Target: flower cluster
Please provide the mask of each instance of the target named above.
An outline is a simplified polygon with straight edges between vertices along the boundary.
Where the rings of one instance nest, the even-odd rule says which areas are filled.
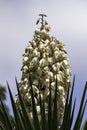
[[[49,91],[49,87],[51,84],[52,101],[53,103],[55,93],[55,89],[56,79],[58,83],[57,90],[58,108],[58,117],[60,121],[60,125],[61,123],[63,118],[63,114],[66,101],[66,96],[69,84],[70,84],[71,76],[70,71],[70,67],[68,62],[67,53],[63,43],[61,42],[56,38],[49,35],[50,27],[46,21],[42,19],[41,19],[39,19],[38,23],[42,20],[42,25],[40,28],[36,29],[34,33],[34,37],[30,43],[25,49],[25,53],[23,55],[23,65],[21,69],[22,73],[22,75],[21,79],[18,84],[20,90],[22,94],[25,101],[26,106],[28,109],[31,116],[32,116],[31,97],[31,89],[29,79],[29,75],[31,75],[32,81],[32,86],[34,94],[35,101],[38,114],[39,116],[40,112],[39,99],[39,93],[43,99],[44,96],[45,104],[45,110],[47,110],[48,104]],[[18,103],[18,98],[17,101]]]

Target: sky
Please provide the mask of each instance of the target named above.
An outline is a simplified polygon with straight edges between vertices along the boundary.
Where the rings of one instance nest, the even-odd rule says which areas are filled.
[[[75,73],[76,78],[75,87],[75,95],[77,98],[77,109],[78,109],[83,89],[87,80],[87,0],[43,0],[45,1],[37,0],[0,0],[0,84],[6,86],[6,84],[7,80],[9,84],[13,93],[14,96],[16,92],[15,75],[19,81],[21,78],[21,71],[20,71],[22,64],[22,55],[24,52],[25,48],[28,44],[28,41],[31,41],[33,37],[34,31],[36,29],[36,25],[35,24],[39,14],[44,13],[48,15],[47,20],[52,29],[51,30],[50,34],[56,37],[65,44],[65,48],[67,49],[69,60],[71,67],[72,78],[73,77]],[[84,120],[87,116],[87,108],[86,110],[84,118]],[[9,97],[8,98],[8,103],[10,107],[10,104]]]

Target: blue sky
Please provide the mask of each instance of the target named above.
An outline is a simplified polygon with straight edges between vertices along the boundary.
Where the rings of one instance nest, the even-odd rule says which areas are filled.
[[[75,96],[77,96],[77,101],[78,99],[77,105],[77,109],[79,104],[83,88],[84,88],[85,82],[87,79],[87,1],[85,0],[43,0],[45,1],[37,0],[0,0],[0,84],[7,86],[6,85],[6,81],[8,81],[11,87],[11,89],[14,95],[15,95],[16,92],[15,77],[16,76],[18,80],[21,78],[21,74],[20,70],[22,65],[22,55],[24,52],[25,48],[28,44],[28,41],[32,40],[34,31],[36,27],[35,23],[38,18],[38,13],[44,13],[48,15],[47,19],[52,29],[50,34],[56,37],[61,41],[65,43],[65,46],[68,52],[68,55],[71,67],[72,77],[75,73],[76,77],[76,81],[75,85],[76,87],[75,92]],[[87,108],[86,110],[84,119],[85,117],[86,119],[87,112]],[[8,105],[9,103],[9,97],[8,99]]]

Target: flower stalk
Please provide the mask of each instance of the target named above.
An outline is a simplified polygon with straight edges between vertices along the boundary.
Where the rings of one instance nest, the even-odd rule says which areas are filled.
[[[66,101],[66,97],[69,85],[71,81],[71,77],[70,68],[69,62],[67,56],[67,52],[65,48],[63,43],[61,42],[56,38],[50,35],[49,32],[51,28],[46,20],[44,20],[44,17],[48,17],[46,15],[42,14],[39,15],[41,18],[38,19],[36,23],[37,24],[41,23],[41,24],[40,28],[36,29],[34,33],[34,37],[27,47],[25,48],[25,52],[23,55],[23,65],[21,69],[22,73],[22,75],[21,79],[18,84],[21,95],[22,95],[29,113],[32,119],[32,104],[31,89],[30,84],[29,77],[31,74],[32,83],[32,87],[34,95],[34,98],[38,115],[39,118],[40,114],[40,104],[39,96],[40,94],[42,100],[44,97],[45,113],[48,114],[48,99],[50,95],[49,87],[51,87],[51,104],[53,104],[55,95],[55,90],[56,82],[57,80],[57,103],[58,109],[57,107],[58,113],[58,117],[59,125],[61,125],[63,121],[64,108],[65,108]],[[17,97],[16,103],[19,103],[19,98]]]

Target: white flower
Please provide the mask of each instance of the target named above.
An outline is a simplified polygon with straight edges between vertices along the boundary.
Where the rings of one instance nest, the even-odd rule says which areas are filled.
[[[27,101],[29,101],[30,103],[31,99],[31,95],[28,95],[27,97]]]
[[[38,80],[34,79],[36,80],[33,80],[33,85],[37,85],[36,86],[39,84]]]
[[[66,100],[64,96],[62,95],[60,97],[60,101],[61,101],[63,108],[65,106]]]
[[[57,67],[54,65],[52,65],[53,72],[54,70],[56,73]]]
[[[60,81],[63,82],[62,76],[60,74],[56,74],[54,77],[56,81],[56,78],[59,83]]]
[[[45,29],[48,33],[49,32],[51,28],[48,24],[47,26],[46,24]]]
[[[50,41],[50,45],[52,46],[53,50],[56,45],[56,42],[52,41],[51,43]]]
[[[49,87],[50,80],[47,78],[44,80],[44,85],[47,87]]]
[[[56,65],[58,72],[60,68],[60,63],[58,62],[57,61]]]
[[[65,53],[67,53],[66,49],[65,48],[65,47],[59,49]]]
[[[37,44],[35,41],[32,41],[32,44],[34,48],[38,45]]]
[[[45,66],[44,68],[44,72],[48,72],[49,70],[48,66]]]
[[[30,65],[35,66],[39,65],[38,64],[38,58],[36,57],[34,57],[31,62]]]
[[[42,74],[42,69],[39,67],[38,66],[37,73],[40,77]]]
[[[38,93],[39,91],[35,84],[32,85],[33,91],[34,93]]]
[[[52,65],[53,63],[53,58],[51,57],[49,58],[48,59],[48,64]]]
[[[26,84],[23,89],[24,89],[24,92],[27,92],[28,90],[28,86]]]
[[[64,46],[64,45],[61,41],[58,45],[58,47],[60,50],[65,47]]]
[[[40,33],[40,35],[41,39],[47,38],[46,37],[47,34],[45,30],[41,30]]]
[[[64,77],[64,73],[62,71],[58,71],[58,73],[63,79]]]
[[[25,65],[23,68],[23,72],[25,73],[28,69],[29,68]]]
[[[43,29],[40,33],[40,35],[42,39],[46,39],[51,40],[51,38],[49,34],[46,34],[48,33],[44,30]]]
[[[48,72],[48,77],[52,79],[53,81],[53,73],[52,72]]]
[[[66,80],[68,84],[69,82],[70,84],[71,78],[69,75]]]
[[[37,113],[40,114],[40,106],[36,106]]]
[[[40,50],[44,49],[44,45],[41,41],[39,47]]]
[[[42,55],[43,58],[47,58],[49,56],[44,52]]]
[[[22,80],[19,80],[18,85],[20,88],[22,86],[23,82]]]
[[[56,46],[55,45],[54,51],[58,51],[59,53],[59,48]]]
[[[35,32],[36,35],[40,35],[40,29],[36,29]]]
[[[28,83],[28,79],[26,77],[24,80],[24,83]]]
[[[47,38],[45,41],[46,46],[47,44],[48,46],[49,41]]]
[[[60,68],[60,63],[55,63],[57,64],[53,64],[52,67],[53,71],[58,72]]]
[[[45,53],[51,54],[51,50],[48,45],[45,49]]]
[[[47,64],[46,60],[43,58],[39,61],[39,66],[42,67],[46,66]]]
[[[56,51],[54,53],[54,58],[57,59],[58,59],[59,55],[59,53],[60,52]]]
[[[30,100],[31,99],[31,95],[27,92],[24,96],[25,100]]]
[[[60,94],[64,94],[64,87],[62,86],[58,86],[58,91]]]
[[[33,48],[30,44],[30,46],[27,46],[26,50],[28,50],[30,54],[33,50]]]
[[[51,81],[48,79],[46,79],[46,83],[49,83]]]
[[[64,96],[63,95],[59,95],[58,98],[57,102],[58,104],[58,108],[62,109],[60,108],[63,107],[63,102],[64,98],[63,100]]]
[[[40,36],[41,35],[42,36],[46,36],[47,34],[45,30],[41,30]]]
[[[52,82],[51,85],[52,88],[55,88],[55,82]]]
[[[62,65],[65,67],[69,65],[68,61],[67,60],[63,60]]]
[[[65,69],[65,72],[67,76],[70,76],[70,70],[69,69]]]
[[[28,61],[28,57],[24,57],[23,60],[24,62]]]
[[[33,52],[33,56],[35,57],[35,56],[39,58],[40,56],[40,52],[36,51],[38,50],[36,48]]]

